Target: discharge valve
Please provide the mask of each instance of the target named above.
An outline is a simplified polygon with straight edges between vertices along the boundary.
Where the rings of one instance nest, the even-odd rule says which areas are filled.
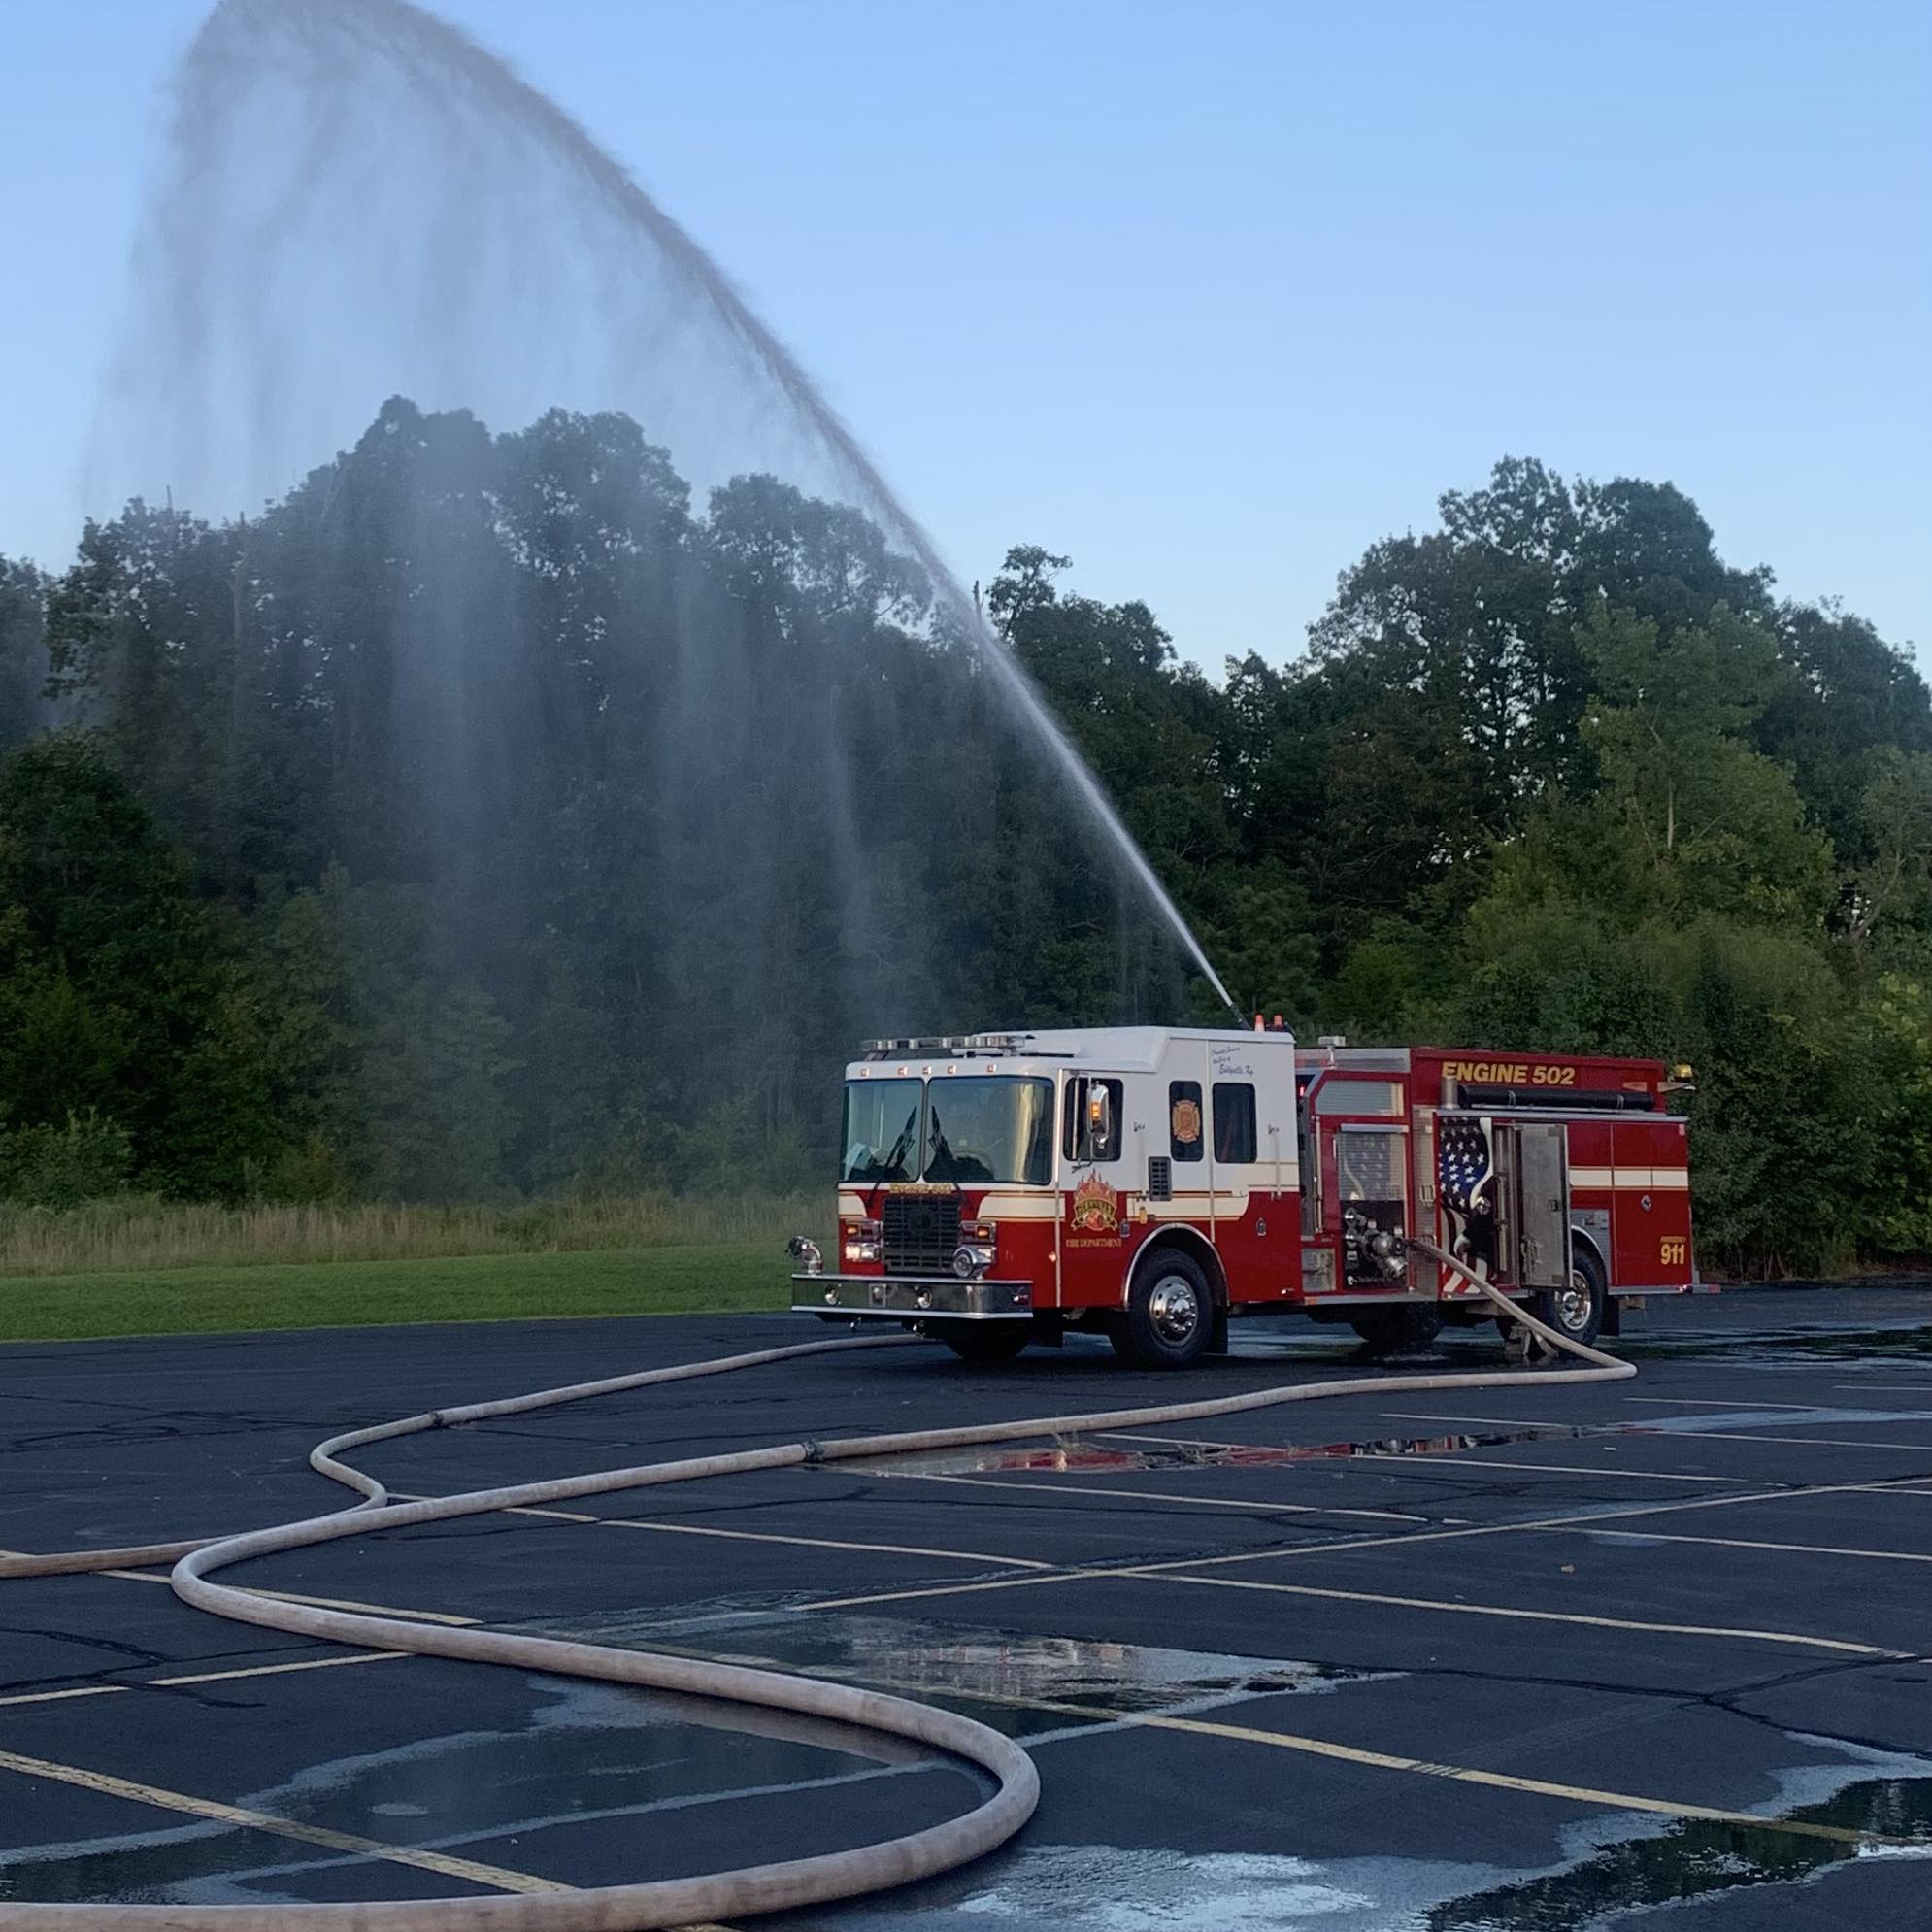
[[[1344,1214],[1344,1237],[1348,1275],[1355,1280],[1378,1272],[1390,1281],[1401,1281],[1407,1272],[1406,1245],[1400,1226],[1382,1229],[1357,1207],[1349,1207]]]

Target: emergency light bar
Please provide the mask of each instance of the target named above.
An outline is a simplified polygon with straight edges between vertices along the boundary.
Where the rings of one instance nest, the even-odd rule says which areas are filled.
[[[969,1052],[980,1051],[1005,1054],[1015,1052],[1032,1036],[1022,1033],[983,1032],[970,1035],[916,1036],[871,1040],[862,1044],[860,1056],[868,1058],[888,1058],[906,1054]]]

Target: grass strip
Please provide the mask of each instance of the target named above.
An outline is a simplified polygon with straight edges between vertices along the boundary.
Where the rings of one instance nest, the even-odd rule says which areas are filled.
[[[634,1315],[779,1311],[788,1306],[790,1263],[774,1243],[658,1247],[632,1249],[480,1255],[397,1261],[350,1261],[10,1278],[0,1282],[0,1341],[24,1341],[294,1329],[328,1326]]]

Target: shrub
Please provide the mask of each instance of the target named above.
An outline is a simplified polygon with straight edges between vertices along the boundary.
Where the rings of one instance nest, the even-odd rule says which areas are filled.
[[[0,1133],[0,1199],[30,1206],[72,1208],[85,1201],[124,1192],[133,1164],[131,1137],[118,1123],[89,1109],[83,1114],[69,1113],[63,1126],[44,1123]]]

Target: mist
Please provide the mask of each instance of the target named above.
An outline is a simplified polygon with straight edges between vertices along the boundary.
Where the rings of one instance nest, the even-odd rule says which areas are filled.
[[[698,244],[567,113],[453,27],[399,0],[226,0],[210,15],[176,75],[168,147],[135,262],[128,317],[88,466],[96,504],[165,496],[209,515],[253,514],[356,434],[381,399],[400,393],[428,411],[468,411],[494,427],[518,427],[552,410],[627,415],[702,502],[732,478],[762,474],[864,515],[923,583],[913,633],[958,649],[959,676],[983,678],[999,692],[996,728],[1028,747],[1074,803],[1084,849],[1114,879],[1129,922],[1148,908],[1226,1002],[1207,958],[1104,794],[928,537],[793,358]],[[399,703],[437,714],[438,815],[451,865],[474,871],[483,774],[517,751],[483,720],[476,621],[460,616],[463,561],[435,553],[435,516],[411,507],[430,608],[398,686]],[[685,636],[675,692],[689,754],[700,759],[732,731],[731,669],[716,639]],[[827,719],[822,802],[845,826],[830,892],[856,911],[867,854],[850,810],[852,748],[837,743],[849,706]]]

